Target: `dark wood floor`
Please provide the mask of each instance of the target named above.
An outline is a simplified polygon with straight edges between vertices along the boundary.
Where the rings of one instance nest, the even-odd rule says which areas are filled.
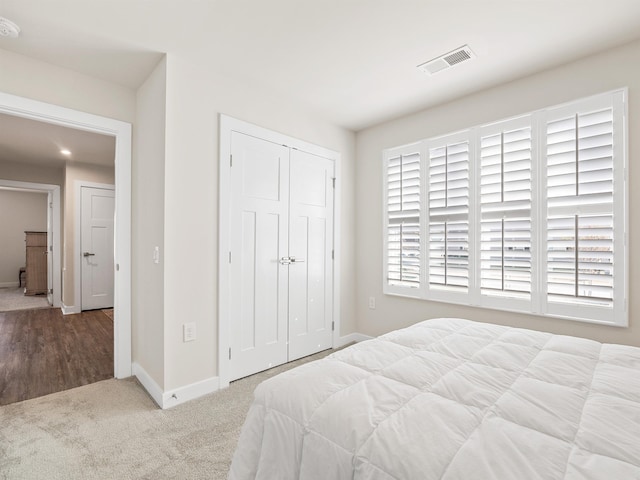
[[[113,377],[113,322],[104,312],[98,310],[63,316],[59,308],[47,308],[42,309],[0,312],[0,406],[92,383]]]

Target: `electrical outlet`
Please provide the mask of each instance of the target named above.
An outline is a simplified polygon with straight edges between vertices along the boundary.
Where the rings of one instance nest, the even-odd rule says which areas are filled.
[[[196,337],[196,326],[195,322],[189,322],[191,323],[187,323],[183,324],[183,342],[195,341]]]
[[[374,296],[370,296],[369,299],[369,308],[371,309],[375,309],[376,307],[375,303],[375,298]]]

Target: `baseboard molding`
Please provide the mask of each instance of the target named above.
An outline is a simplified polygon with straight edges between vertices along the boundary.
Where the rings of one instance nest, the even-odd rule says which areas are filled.
[[[336,345],[334,345],[334,348],[339,348],[351,343],[356,343],[372,339],[373,337],[359,333],[353,333],[340,337],[339,338]]]
[[[21,283],[17,282],[3,282],[5,283],[0,283],[0,288],[10,288],[19,287]]]
[[[186,402],[203,396],[218,391],[220,387],[219,377],[211,377],[202,381],[198,382],[165,392],[162,396],[162,403],[161,407],[164,409],[170,408]]]
[[[186,402],[214,392],[219,390],[219,377],[212,377],[208,379],[165,392],[140,365],[134,362],[132,366],[132,372],[136,377],[158,406],[163,409],[171,408]]]
[[[161,388],[144,369],[140,365],[133,361],[132,368],[132,374],[135,376],[159,407],[162,408],[162,402],[163,392]]]
[[[61,310],[64,316],[65,315],[81,313],[81,308],[78,306],[68,306],[63,303],[61,305]]]

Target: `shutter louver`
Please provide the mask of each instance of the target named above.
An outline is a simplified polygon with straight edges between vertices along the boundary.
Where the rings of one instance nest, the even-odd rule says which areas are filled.
[[[469,282],[469,142],[465,141],[436,147],[429,150],[429,224],[428,228],[429,240],[429,282],[431,286],[467,292]]]
[[[481,218],[480,246],[481,252],[480,278],[482,294],[515,297],[529,297],[531,289],[531,127],[526,127],[481,137],[480,148],[481,172],[480,184]]]
[[[614,241],[613,192],[613,112],[610,108],[584,114],[579,114],[547,122],[547,157],[548,179],[547,183],[548,209],[547,259],[548,301],[559,302],[611,305],[613,300]]]
[[[387,210],[388,220],[387,243],[387,268],[389,285],[418,288],[420,284],[420,158],[418,153],[407,155],[402,155],[389,159],[387,166]]]

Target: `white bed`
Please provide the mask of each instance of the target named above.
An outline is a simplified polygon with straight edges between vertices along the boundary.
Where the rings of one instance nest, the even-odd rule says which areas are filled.
[[[483,479],[598,479],[615,480],[640,479],[640,348],[599,343],[589,340],[455,319],[432,319],[337,352],[324,359],[298,367],[268,380],[258,386],[233,459],[229,479]]]

